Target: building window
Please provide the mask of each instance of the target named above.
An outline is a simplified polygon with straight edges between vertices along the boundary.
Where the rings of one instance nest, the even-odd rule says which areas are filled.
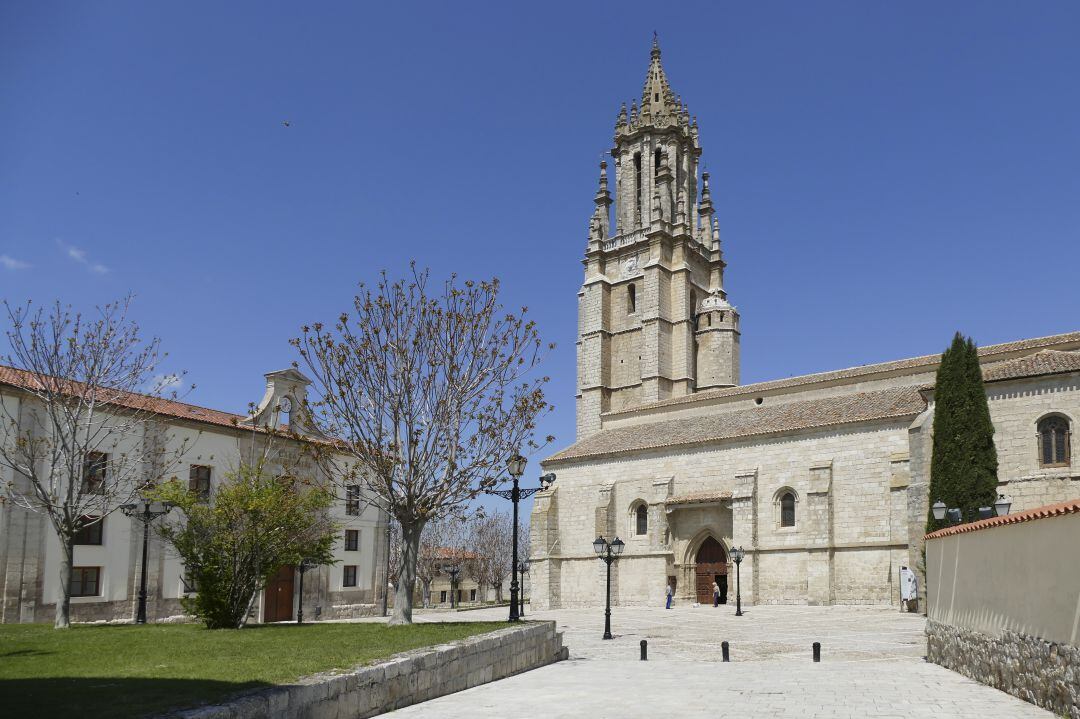
[[[100,567],[73,567],[70,588],[72,597],[98,596],[100,592]]]
[[[646,535],[648,532],[648,511],[647,506],[643,504],[639,504],[636,509],[635,513],[636,517],[636,526],[635,530],[637,535]]]
[[[83,471],[83,493],[89,494],[100,493],[104,491],[108,461],[108,454],[99,452],[90,452],[85,456]]]
[[[1064,467],[1070,465],[1070,431],[1068,419],[1060,415],[1050,415],[1040,420],[1037,426],[1038,434],[1040,467]]]
[[[794,527],[796,516],[796,499],[794,493],[790,491],[785,491],[780,498],[780,527]]]
[[[446,590],[442,590],[441,592],[440,590],[440,604],[442,604],[446,603],[447,599],[447,592]]]
[[[357,565],[344,565],[343,586],[346,587],[355,587],[357,584]]]
[[[628,285],[627,292],[628,299],[627,308],[628,315],[636,312],[636,286],[632,283]]]
[[[642,161],[641,152],[636,152],[633,157],[634,165],[635,189],[635,209],[636,215],[635,220],[642,218],[642,193],[643,189],[642,176]]]
[[[347,515],[356,516],[360,514],[360,489],[359,485],[350,485],[346,487],[346,494],[345,511]]]
[[[470,592],[470,602],[475,602],[476,600],[477,590],[475,589],[471,589]]]
[[[359,547],[359,530],[345,530],[345,551],[358,551]]]
[[[209,500],[211,487],[211,467],[203,465],[191,465],[189,472],[189,492],[198,496],[200,502],[206,502]]]
[[[189,569],[185,567],[181,576],[182,590],[184,594],[192,594],[197,592],[197,584],[193,575]]]
[[[74,535],[73,542],[74,545],[102,545],[103,541],[103,524],[104,520],[99,520],[99,518],[94,516],[86,516],[81,518],[83,522],[94,522],[85,526]]]

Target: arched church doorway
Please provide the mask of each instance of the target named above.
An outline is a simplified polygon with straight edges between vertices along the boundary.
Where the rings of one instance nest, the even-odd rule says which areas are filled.
[[[712,586],[715,581],[719,585],[721,597],[721,603],[726,603],[727,585],[727,557],[724,548],[715,538],[708,536],[699,547],[695,560],[696,596],[698,602],[704,604],[713,604],[713,593]]]

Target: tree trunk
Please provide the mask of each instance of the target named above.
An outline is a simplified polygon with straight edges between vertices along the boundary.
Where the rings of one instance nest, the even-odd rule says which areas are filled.
[[[422,597],[423,607],[426,608],[430,607],[431,599],[431,583],[430,579],[421,579],[422,585]]]
[[[70,600],[71,582],[73,567],[73,538],[69,536],[60,536],[61,551],[59,569],[59,589],[60,595],[56,603],[54,629],[66,629],[70,627]]]
[[[495,584],[496,596],[496,601],[499,603],[503,602],[503,587],[502,582]]]
[[[387,624],[393,625],[412,624],[413,593],[415,588],[417,563],[421,536],[425,524],[423,520],[408,522],[399,520],[401,525],[402,534],[401,547],[401,563],[395,595],[394,610]]]

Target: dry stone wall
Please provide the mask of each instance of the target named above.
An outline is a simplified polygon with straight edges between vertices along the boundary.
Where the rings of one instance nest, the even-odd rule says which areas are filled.
[[[997,638],[972,630],[928,620],[926,630],[928,641],[928,660],[1053,712],[1058,716],[1080,719],[1080,647],[1051,642],[1005,629]]]

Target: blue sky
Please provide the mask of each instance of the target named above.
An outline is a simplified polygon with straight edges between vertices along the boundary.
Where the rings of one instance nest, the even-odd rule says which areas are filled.
[[[681,3],[660,15],[655,3],[62,3],[9,0],[0,6],[0,294],[11,301],[61,299],[83,308],[135,291],[138,317],[147,331],[162,337],[173,369],[188,369],[193,402],[238,412],[262,395],[262,375],[294,360],[287,341],[303,323],[332,318],[347,307],[356,285],[384,268],[401,274],[413,257],[439,275],[500,276],[508,305],[529,305],[545,337],[559,346],[545,363],[556,410],[541,429],[561,447],[573,441],[576,299],[598,159],[609,148],[618,104],[640,95],[653,30],[659,31],[668,79],[698,117],[727,259],[727,289],[742,315],[742,379],[750,382],[940,351],[958,328],[984,344],[1080,329],[1080,201],[1079,3],[865,2]]]

